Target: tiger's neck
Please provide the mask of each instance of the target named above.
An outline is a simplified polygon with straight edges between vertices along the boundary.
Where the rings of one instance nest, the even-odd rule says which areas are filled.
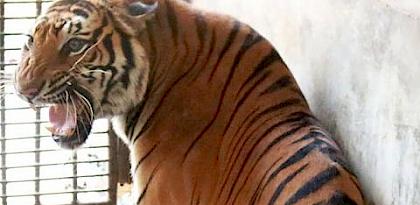
[[[159,0],[159,8],[154,17],[146,23],[146,27],[139,37],[139,41],[144,46],[149,60],[150,70],[148,86],[144,100],[131,111],[125,115],[117,116],[112,119],[114,130],[126,143],[130,149],[131,172],[134,180],[133,193],[134,197],[140,196],[156,171],[164,166],[166,170],[177,169],[172,163],[163,165],[170,155],[177,152],[179,160],[182,155],[183,149],[176,150],[173,142],[167,143],[183,135],[185,139],[179,138],[181,148],[189,143],[190,134],[187,128],[201,129],[200,125],[195,122],[203,120],[209,116],[209,112],[200,113],[200,108],[196,107],[193,113],[190,109],[199,104],[190,106],[186,104],[199,102],[187,101],[195,93],[177,93],[176,87],[184,87],[200,74],[202,68],[206,67],[207,59],[211,53],[211,46],[204,42],[204,33],[211,30],[214,25],[203,25],[196,21],[204,21],[200,15],[186,3],[172,0]],[[182,122],[182,124],[170,124],[174,121]],[[167,119],[162,122],[162,118]]]

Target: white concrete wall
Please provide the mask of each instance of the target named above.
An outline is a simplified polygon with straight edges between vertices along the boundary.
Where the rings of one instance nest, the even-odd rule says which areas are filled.
[[[330,129],[336,136],[349,157],[369,200],[378,205],[413,205],[420,204],[420,22],[420,1],[416,0],[194,0],[197,5],[233,15],[248,23],[273,42],[295,75],[316,114]]]

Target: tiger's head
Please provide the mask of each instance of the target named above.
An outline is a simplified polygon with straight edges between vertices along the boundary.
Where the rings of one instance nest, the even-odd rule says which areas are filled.
[[[149,5],[140,2],[88,0],[59,0],[52,4],[45,14],[38,18],[35,25],[28,35],[28,39],[22,50],[22,56],[15,78],[16,82],[15,86],[18,94],[32,105],[49,105],[50,129],[54,139],[61,147],[74,149],[84,143],[89,135],[94,119],[119,115],[127,112],[133,107],[142,101],[146,89],[149,72],[149,64],[143,47],[136,37],[145,23],[146,19],[153,14],[158,4]]]

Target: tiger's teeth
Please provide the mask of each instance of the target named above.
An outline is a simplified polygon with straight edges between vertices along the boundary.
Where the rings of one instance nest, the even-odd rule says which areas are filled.
[[[55,133],[57,129],[53,127],[47,126],[49,127],[46,127],[47,130],[53,134],[55,134]]]
[[[34,104],[30,104],[30,108],[35,111],[39,111],[39,107],[38,109]]]
[[[73,135],[74,134],[74,130],[72,129],[68,130],[67,130],[63,132],[64,136],[69,136],[69,137]]]

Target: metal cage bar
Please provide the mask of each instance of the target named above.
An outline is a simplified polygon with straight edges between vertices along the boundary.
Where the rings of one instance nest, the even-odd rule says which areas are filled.
[[[37,16],[41,14],[42,4],[41,0],[36,0],[36,14]],[[38,193],[40,192],[40,180],[35,180],[35,192]],[[35,149],[40,150],[41,146],[40,144],[41,142],[40,138],[36,138],[35,141]],[[35,135],[40,135],[41,133],[40,128],[41,130],[41,126],[40,123],[36,123],[36,128]],[[40,162],[40,152],[35,152],[35,161],[38,165]],[[35,167],[35,178],[40,178],[40,167],[36,166],[38,167]],[[36,121],[41,121],[41,114],[39,109],[37,110],[36,111]],[[41,203],[39,195],[36,195],[35,198],[35,203],[36,205],[40,205]]]
[[[2,169],[1,172],[1,177],[2,181],[1,186],[1,193],[2,195],[6,195],[7,187],[6,170]],[[5,110],[1,110],[3,111],[0,111],[1,133],[1,138],[4,138],[6,134],[5,131],[6,126],[3,124],[5,121]],[[1,159],[1,167],[5,167],[6,165],[6,156],[2,154]],[[0,19],[0,33],[4,33],[4,19]],[[4,48],[4,35],[0,35],[0,48]],[[0,62],[4,62],[5,61],[4,50],[0,51]],[[0,4],[0,16],[4,16],[4,4]],[[0,151],[5,153],[5,146],[6,142],[2,141],[4,142],[1,142],[1,147]],[[1,100],[0,105],[2,108],[5,107],[5,98],[4,96]],[[7,205],[7,201],[6,198],[1,198],[2,205]],[[5,84],[1,83],[1,88],[0,92],[4,92],[5,90],[4,85]],[[0,65],[0,71],[4,71],[5,66],[4,65]]]

